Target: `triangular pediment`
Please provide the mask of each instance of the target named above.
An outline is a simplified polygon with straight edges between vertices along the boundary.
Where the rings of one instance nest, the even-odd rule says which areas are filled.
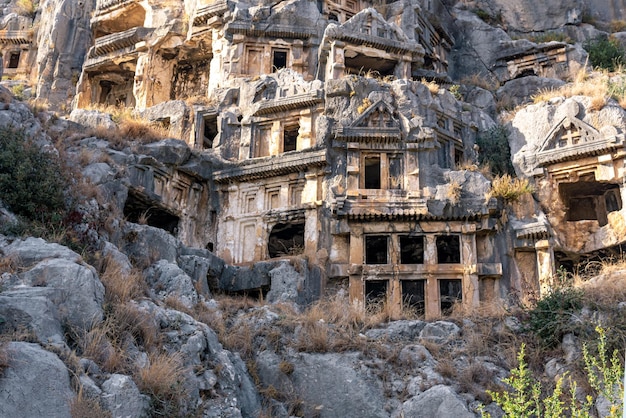
[[[603,128],[601,132],[585,122],[575,117],[567,116],[555,125],[545,138],[536,155],[536,163],[542,166],[553,164],[564,161],[571,161],[593,155],[600,155],[609,152],[624,145],[624,134],[617,134],[617,130],[609,126]]]
[[[352,128],[391,128],[400,129],[400,125],[398,121],[394,116],[394,111],[392,107],[383,100],[379,100],[364,111],[351,125]]]
[[[592,126],[577,118],[567,116],[555,125],[545,138],[539,151],[540,152],[562,149],[597,141],[602,139],[602,135]]]
[[[348,126],[338,127],[336,130],[336,138],[345,141],[370,142],[397,142],[401,140],[402,136],[401,126],[398,120],[394,116],[394,109],[382,99],[366,108],[361,115]]]
[[[367,8],[358,13],[344,23],[339,27],[345,32],[351,32],[355,34],[359,34],[373,37],[384,38],[388,40],[400,42],[405,42],[409,40],[400,28],[387,22],[382,15],[372,8]]]

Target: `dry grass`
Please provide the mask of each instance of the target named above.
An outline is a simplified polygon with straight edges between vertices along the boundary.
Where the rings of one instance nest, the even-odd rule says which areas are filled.
[[[279,366],[279,370],[283,373],[287,375],[291,375],[294,371],[294,367],[293,363],[284,360],[280,362]]]
[[[70,410],[71,418],[91,418],[95,417],[102,418],[111,418],[111,413],[103,408],[97,400],[85,397],[81,389],[78,394],[70,403]]]
[[[471,361],[468,367],[465,368],[456,374],[457,382],[461,392],[470,393],[478,400],[484,403],[490,402],[491,400],[490,396],[485,392],[485,388],[493,385],[493,372],[488,369],[482,362]]]
[[[133,114],[131,108],[110,106],[94,106],[88,109],[110,114],[113,121],[117,124],[117,129],[113,130],[102,127],[98,127],[91,130],[90,135],[109,140],[113,149],[122,149],[128,146],[133,142],[144,143],[150,143],[169,137],[169,130],[161,124],[145,120]]]
[[[185,401],[189,396],[184,387],[183,382],[188,370],[183,364],[180,354],[157,353],[148,355],[148,365],[140,369],[135,375],[135,380],[141,391],[149,395],[152,399],[153,416],[176,416],[186,408]]]
[[[545,89],[540,91],[532,97],[535,103],[545,102],[558,97],[586,96],[592,99],[588,110],[597,111],[605,107],[609,99],[611,98],[617,101],[621,107],[626,109],[626,82],[622,68],[618,68],[617,72],[612,74],[606,71],[600,72],[588,73],[584,68],[578,72],[573,82],[565,85],[557,89]]]
[[[112,303],[125,303],[130,300],[138,298],[145,295],[147,290],[147,286],[141,273],[134,269],[130,273],[126,273],[121,265],[116,262],[112,257],[107,257],[102,262],[100,278],[105,288],[105,297],[107,302]]]
[[[461,185],[456,181],[451,181],[448,185],[447,194],[446,196],[449,201],[452,205],[456,205],[460,202],[461,194]]]
[[[440,87],[436,82],[432,81],[428,81],[424,78],[421,78],[421,83],[426,86],[432,95],[435,95],[439,93]]]
[[[2,377],[4,373],[5,370],[9,367],[10,363],[10,354],[6,343],[2,342],[0,342],[0,377]]]
[[[240,321],[237,325],[232,327],[228,331],[221,335],[221,339],[223,343],[228,349],[239,352],[244,358],[249,358],[253,356],[254,352],[254,341],[255,333],[253,328],[248,322]]]
[[[372,105],[372,103],[369,98],[367,98],[367,97],[363,99],[361,105],[360,104],[357,108],[357,111],[360,115]]]
[[[108,314],[105,320],[94,326],[89,330],[76,333],[73,337],[76,342],[81,356],[92,359],[106,371],[114,373],[128,373],[134,371],[134,365],[126,349],[130,340],[143,351],[153,351],[161,345],[158,326],[153,318],[149,316],[130,303],[122,304],[108,305]]]
[[[501,198],[508,202],[516,202],[523,196],[534,192],[534,188],[529,183],[528,179],[514,178],[507,174],[497,177],[492,180],[490,192],[488,194],[487,198],[495,197],[496,198]]]
[[[466,77],[461,80],[461,84],[470,85],[478,87],[488,91],[495,92],[500,86],[498,81],[494,77],[490,77],[479,74],[473,74],[473,75]]]
[[[626,20],[612,20],[609,24],[609,28],[611,33],[622,32],[626,31]]]
[[[19,264],[19,259],[15,256],[4,256],[0,258],[0,275],[4,273],[17,273]]]

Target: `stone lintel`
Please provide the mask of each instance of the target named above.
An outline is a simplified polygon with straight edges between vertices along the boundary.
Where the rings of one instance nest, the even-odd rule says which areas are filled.
[[[317,90],[309,92],[261,102],[257,110],[253,115],[255,116],[271,114],[286,111],[302,108],[307,108],[323,102],[323,90]]]
[[[214,182],[221,183],[231,181],[245,181],[276,176],[304,170],[308,167],[315,166],[322,166],[326,164],[326,149],[311,151],[302,151],[255,159],[242,162],[237,166],[214,171]]]
[[[296,39],[305,39],[317,36],[317,33],[315,29],[300,28],[296,26],[272,24],[273,25],[241,22],[231,22],[226,25],[225,31],[230,34],[242,34],[246,36],[259,37],[272,37]]]

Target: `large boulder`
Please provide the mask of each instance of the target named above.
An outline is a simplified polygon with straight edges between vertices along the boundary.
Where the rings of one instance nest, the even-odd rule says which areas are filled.
[[[82,258],[78,254],[66,247],[55,243],[49,243],[40,238],[29,237],[24,240],[18,239],[2,249],[5,255],[12,258],[18,262],[21,268],[26,268],[46,259],[59,258],[74,262],[79,262]]]
[[[385,407],[381,382],[373,378],[361,369],[359,355],[355,353],[339,354],[316,354],[302,353],[295,357],[288,358],[294,367],[291,376],[291,380],[296,393],[304,400],[305,416],[361,418],[388,417]],[[276,366],[263,365],[268,368]]]
[[[146,415],[149,405],[149,398],[141,393],[133,381],[129,376],[117,374],[114,374],[102,384],[102,392],[100,395],[101,402],[105,409],[110,412],[112,418],[142,417]]]
[[[164,230],[147,225],[143,225],[125,222],[122,228],[123,238],[123,244],[120,248],[128,257],[132,262],[146,267],[159,260],[166,260],[173,263],[176,262],[180,243],[176,238]]]
[[[469,411],[465,403],[450,387],[442,385],[437,385],[405,402],[393,417],[433,418],[434,417],[441,418],[473,418],[476,416]]]
[[[421,331],[419,336],[421,341],[425,341],[438,344],[444,344],[459,338],[461,334],[461,329],[454,323],[446,321],[437,321],[435,322],[426,324]]]
[[[108,113],[101,112],[97,110],[75,109],[70,114],[69,119],[74,122],[92,129],[99,128],[105,131],[115,131],[117,127],[116,123],[112,120],[111,115]]]
[[[4,417],[27,418],[70,418],[70,404],[75,395],[71,389],[69,376],[66,366],[56,355],[43,349],[37,344],[21,342],[10,342],[4,349],[8,351],[9,363],[0,380],[0,416]]]
[[[419,320],[402,320],[390,322],[385,328],[376,328],[366,331],[365,335],[371,339],[381,339],[387,341],[412,341],[419,337],[420,333],[426,325],[426,322]]]
[[[21,331],[31,331],[41,344],[64,344],[63,332],[58,307],[51,300],[57,297],[55,289],[37,288],[19,288],[0,293],[0,316],[3,320],[0,324],[0,334]]]
[[[177,264],[168,262],[167,260],[161,260],[144,270],[144,276],[152,291],[157,298],[161,300],[165,300],[169,297],[176,297],[186,308],[192,308],[198,301],[198,296],[192,280]]]
[[[87,265],[83,265],[64,259],[49,259],[41,262],[29,270],[19,275],[25,282],[35,285],[62,290],[58,298],[54,298],[53,302],[58,305],[62,318],[66,320],[70,326],[76,327],[76,329],[87,329],[102,319],[103,315],[102,305],[104,301],[104,287],[100,281],[94,268]]]
[[[162,164],[173,165],[180,165],[186,161],[192,153],[185,141],[174,139],[167,139],[165,140],[143,145],[139,148],[139,152],[151,156]]]

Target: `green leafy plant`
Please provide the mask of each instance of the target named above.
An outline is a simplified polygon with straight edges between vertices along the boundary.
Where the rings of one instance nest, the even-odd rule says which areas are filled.
[[[620,361],[621,357],[618,351],[614,350],[610,359],[607,354],[607,349],[606,330],[598,325],[595,330],[599,336],[597,350],[599,355],[595,356],[591,355],[589,348],[586,343],[583,346],[583,354],[588,382],[595,392],[603,397],[611,403],[611,407],[609,411],[609,417],[614,418],[621,417],[622,403],[624,388],[623,372],[624,368]]]
[[[528,417],[559,418],[565,416],[577,418],[592,418],[593,414],[593,397],[588,395],[583,399],[577,396],[578,382],[571,378],[565,373],[558,378],[555,386],[551,393],[543,389],[540,382],[535,379],[525,360],[525,346],[523,343],[517,355],[518,366],[510,372],[510,376],[501,380],[508,387],[503,391],[486,391],[503,410],[506,417]],[[616,418],[621,416],[621,401],[624,392],[623,381],[623,366],[618,352],[614,351],[610,359],[607,354],[606,341],[606,332],[601,326],[596,327],[598,356],[591,355],[587,344],[583,344],[586,378],[588,384],[598,395],[602,396],[611,403],[608,417]],[[569,388],[569,404],[564,401],[563,388],[566,377]],[[487,413],[483,412],[483,417],[490,417]]]
[[[23,132],[5,127],[0,129],[0,195],[3,201],[11,211],[30,220],[38,221],[44,223],[54,221],[59,221],[63,218],[65,207],[63,192],[65,185],[59,160],[56,154],[45,151],[26,138]]]
[[[583,43],[583,48],[589,53],[589,60],[592,66],[610,71],[614,71],[625,63],[624,53],[625,53],[624,49],[621,45],[618,40],[612,37],[603,36],[599,36],[588,40]]]
[[[514,174],[514,169],[511,160],[511,153],[508,141],[508,130],[503,125],[496,125],[490,129],[479,134],[476,139],[476,143],[479,148],[479,154],[478,159],[480,164],[488,165],[492,174],[495,175]]]
[[[583,291],[573,288],[563,288],[554,290],[545,297],[539,300],[534,308],[529,313],[529,327],[541,340],[548,347],[554,347],[560,342],[563,335],[568,332],[572,331],[570,321],[573,315],[583,307]]]

